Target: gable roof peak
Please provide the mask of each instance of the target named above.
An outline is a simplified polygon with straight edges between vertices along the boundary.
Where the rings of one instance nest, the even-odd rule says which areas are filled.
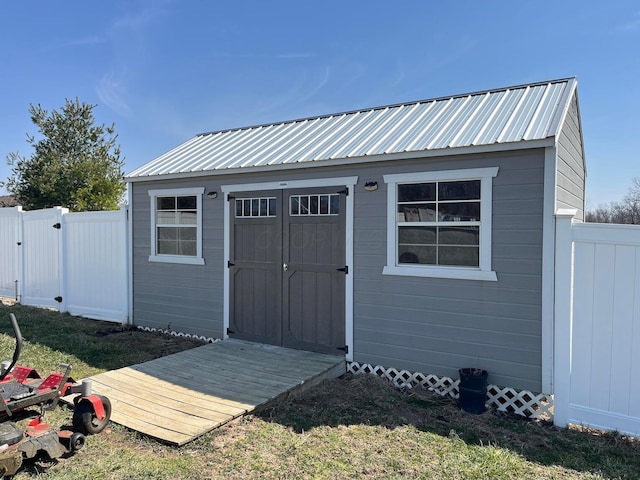
[[[132,181],[167,175],[186,175],[228,172],[241,168],[275,168],[279,166],[334,161],[349,162],[400,155],[422,154],[444,150],[484,148],[482,150],[517,148],[514,144],[550,139],[557,135],[577,86],[576,77],[559,79],[389,105],[280,122],[198,134],[177,147],[132,172],[127,178]]]

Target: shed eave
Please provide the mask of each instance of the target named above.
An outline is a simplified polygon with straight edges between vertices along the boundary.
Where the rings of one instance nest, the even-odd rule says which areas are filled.
[[[253,167],[241,167],[183,172],[178,172],[140,176],[125,176],[124,181],[132,183],[226,175],[294,170],[299,168],[336,166],[400,160],[452,156],[474,154],[483,154],[487,153],[550,147],[555,147],[556,138],[552,136],[544,139],[527,140],[505,143],[496,143],[488,145],[453,147],[438,149],[362,156],[279,164],[275,165],[265,165]]]

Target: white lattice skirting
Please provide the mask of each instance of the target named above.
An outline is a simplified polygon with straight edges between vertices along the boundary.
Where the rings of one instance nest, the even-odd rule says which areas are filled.
[[[166,329],[160,329],[142,326],[137,326],[138,329],[143,331],[156,333],[160,333],[165,335],[169,335],[177,337],[183,337],[189,339],[197,340],[209,343],[214,343],[222,340],[216,338],[201,336],[197,335],[187,334]]]
[[[439,377],[435,375],[396,369],[355,362],[347,362],[347,372],[354,374],[373,374],[387,379],[393,383],[395,387],[404,389],[421,386],[442,396],[449,396],[455,399],[459,398],[458,385],[460,380],[454,380],[448,377]],[[493,385],[488,385],[487,392],[487,401],[486,405],[495,407],[499,410],[514,413],[524,417],[549,420],[553,419],[553,396],[546,394],[537,394],[524,390],[518,391],[512,388]],[[220,339],[202,336],[187,334],[166,329],[158,329],[149,327],[137,326],[140,330],[187,338],[212,343],[220,341]]]
[[[421,386],[442,396],[449,396],[457,400],[459,395],[458,388],[459,380],[454,380],[448,377],[439,377],[435,375],[370,365],[356,362],[347,362],[347,371],[353,374],[373,374],[388,379],[398,388],[411,388],[417,386]],[[553,418],[553,396],[545,394],[537,394],[524,390],[518,391],[512,388],[506,388],[488,384],[487,393],[487,401],[486,405],[495,407],[499,410],[514,413],[529,418],[549,420]]]

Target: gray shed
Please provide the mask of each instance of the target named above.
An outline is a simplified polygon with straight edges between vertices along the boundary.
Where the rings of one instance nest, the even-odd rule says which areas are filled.
[[[132,247],[133,324],[217,338],[232,338],[345,355],[346,360],[453,377],[462,366],[488,369],[494,384],[540,392],[552,391],[554,243],[554,214],[557,208],[576,208],[580,219],[584,213],[585,165],[576,78],[557,80],[250,127],[200,134],[128,174]]]

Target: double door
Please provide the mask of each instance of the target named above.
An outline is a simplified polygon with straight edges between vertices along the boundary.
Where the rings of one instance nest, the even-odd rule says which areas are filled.
[[[229,195],[230,221],[230,304],[229,337],[327,353],[340,353],[345,344],[345,276],[348,272],[345,263],[345,188],[329,188],[243,192]]]

